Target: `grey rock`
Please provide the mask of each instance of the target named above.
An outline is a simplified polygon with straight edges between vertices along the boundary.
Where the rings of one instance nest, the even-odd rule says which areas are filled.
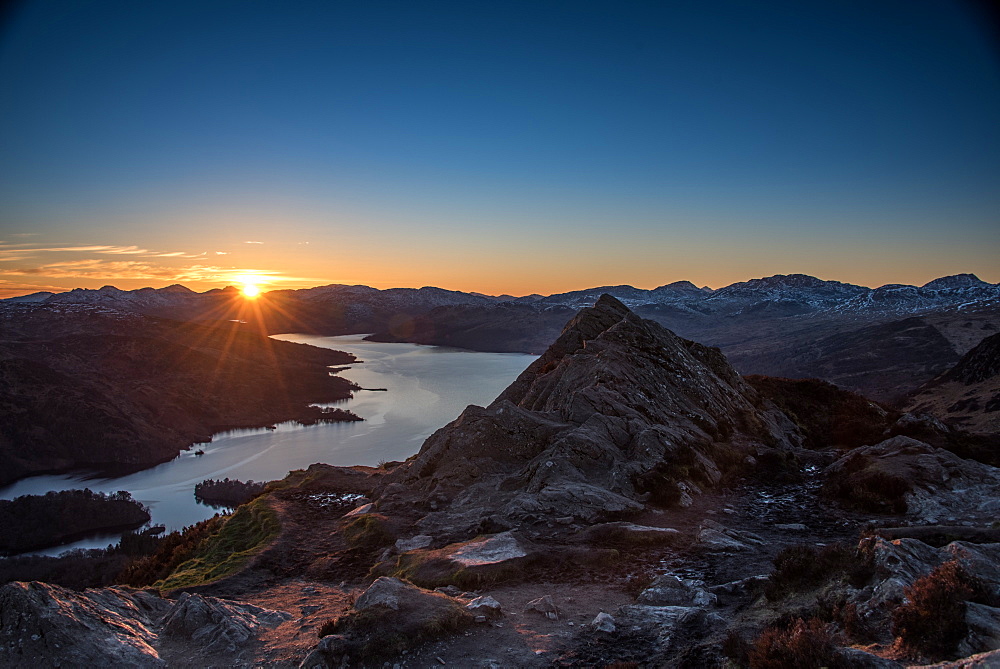
[[[449,559],[467,567],[473,566],[494,565],[506,561],[519,559],[527,556],[528,552],[511,532],[507,531],[490,537],[484,540],[470,543],[456,550],[449,555]]]
[[[616,632],[616,622],[614,617],[607,613],[602,611],[597,614],[590,625],[594,631],[609,634]]]
[[[395,542],[395,550],[401,553],[412,550],[421,549],[430,546],[433,541],[433,537],[426,535],[417,535],[407,539],[400,539]]]
[[[973,602],[966,602],[966,623],[968,627],[968,634],[958,646],[959,654],[967,656],[1000,648],[1000,609]]]
[[[925,665],[923,669],[1000,669],[1000,650],[992,650],[958,660],[942,662],[937,664]]]
[[[378,577],[356,600],[354,606],[355,610],[364,610],[373,606],[383,606],[393,610],[400,610],[400,597],[407,595],[410,588],[417,589],[395,577]]]
[[[658,606],[698,606],[705,607],[714,605],[717,601],[717,596],[703,588],[689,581],[682,580],[673,574],[663,574],[655,579],[637,598],[637,603]]]
[[[77,592],[53,585],[36,582],[13,582],[0,587],[0,644],[5,650],[0,663],[12,667],[71,666],[103,666],[162,667],[166,666],[154,646],[157,637],[153,625],[170,607],[170,602],[148,592],[119,587],[94,589]]]
[[[233,652],[253,638],[265,627],[274,627],[291,618],[290,614],[258,607],[250,604],[228,601],[196,594],[183,593],[162,620],[162,635],[192,641],[206,653]]]
[[[950,452],[908,437],[896,436],[874,445],[855,449],[828,467],[824,473],[830,482],[842,481],[849,487],[853,479],[870,473],[894,477],[907,483],[911,490],[904,495],[906,514],[913,521],[931,524],[949,518],[990,522],[996,517],[997,500],[1000,495],[1000,469],[971,460],[965,460]]]
[[[466,609],[475,614],[484,615],[491,618],[498,618],[502,613],[502,608],[500,603],[492,597],[487,595],[475,598],[466,605]]]
[[[534,611],[539,613],[552,620],[558,620],[559,614],[558,610],[550,594],[545,596],[538,598],[527,603],[525,611]]]
[[[677,543],[682,537],[682,533],[673,528],[658,527],[641,525],[622,521],[593,524],[582,533],[583,539],[592,543],[639,545],[668,545]]]
[[[838,653],[853,667],[861,667],[875,669],[903,669],[904,665],[889,659],[883,658],[863,650],[850,647],[843,647],[838,649]]]
[[[451,597],[457,597],[462,595],[463,591],[457,587],[453,585],[449,585],[440,587],[434,589],[434,591],[447,595]]]

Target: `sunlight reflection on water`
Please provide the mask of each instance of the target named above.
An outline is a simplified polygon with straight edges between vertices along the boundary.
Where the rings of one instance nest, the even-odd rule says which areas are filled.
[[[100,493],[126,490],[151,509],[154,524],[163,524],[171,531],[210,517],[218,510],[196,502],[193,492],[195,484],[207,478],[271,480],[283,477],[290,470],[321,462],[337,465],[375,465],[384,460],[402,460],[416,452],[428,435],[457,417],[468,404],[486,405],[536,357],[522,354],[484,353],[409,344],[364,342],[361,335],[335,337],[289,334],[274,338],[351,352],[363,361],[339,373],[364,388],[383,388],[387,391],[358,391],[353,398],[335,404],[362,416],[366,421],[303,426],[293,423],[282,423],[273,428],[234,430],[215,435],[211,442],[182,453],[172,461],[129,475],[109,479],[85,472],[26,478],[0,490],[0,500],[27,494],[43,494],[48,491],[87,487]],[[114,538],[100,537],[41,552],[54,555],[70,548],[104,547]],[[198,447],[205,455],[195,455]]]

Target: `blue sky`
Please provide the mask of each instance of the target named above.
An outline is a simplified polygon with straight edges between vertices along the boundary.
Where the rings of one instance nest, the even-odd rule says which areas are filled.
[[[649,287],[682,279],[715,286],[773,273],[801,272],[858,283],[920,282],[965,270],[1000,282],[1000,51],[983,18],[964,2],[495,2],[87,2],[32,0],[15,7],[0,38],[0,277],[8,291],[41,287],[165,285],[179,279],[202,288],[225,284],[234,272],[258,271],[289,287],[333,282],[442,287],[498,293],[549,292],[617,282]],[[98,245],[131,252],[85,251]]]

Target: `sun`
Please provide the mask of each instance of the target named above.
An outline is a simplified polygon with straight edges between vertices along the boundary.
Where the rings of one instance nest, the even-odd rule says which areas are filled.
[[[263,278],[255,275],[242,275],[235,278],[242,284],[241,291],[244,298],[251,299],[255,299],[261,295],[262,290],[261,285],[263,282]]]

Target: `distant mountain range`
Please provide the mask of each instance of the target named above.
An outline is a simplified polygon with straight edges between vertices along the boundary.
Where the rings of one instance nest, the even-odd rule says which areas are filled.
[[[358,312],[395,311],[399,313],[422,313],[437,307],[463,305],[485,306],[507,303],[540,307],[561,306],[577,309],[594,304],[602,294],[609,294],[631,308],[669,305],[679,310],[697,314],[717,313],[736,315],[763,311],[791,315],[829,311],[841,313],[888,313],[905,315],[949,307],[978,307],[1000,305],[1000,285],[982,281],[973,274],[960,274],[939,278],[920,286],[893,284],[872,288],[834,281],[828,281],[802,274],[778,275],[736,283],[715,290],[680,281],[647,290],[627,285],[597,287],[545,296],[535,294],[523,297],[494,296],[428,287],[379,290],[368,286],[335,284],[299,290],[279,290],[266,293],[271,300],[299,302],[305,304],[341,303],[355,305]],[[159,289],[145,288],[128,291],[109,286],[98,289],[76,289],[61,293],[41,292],[0,301],[6,303],[95,304],[155,315],[192,311],[205,311],[204,307],[230,301],[239,294],[233,287],[198,293],[178,284]]]
[[[656,321],[684,337],[721,348],[739,372],[792,377],[818,377],[881,400],[895,401],[950,367],[983,338],[1000,330],[1000,284],[990,284],[969,273],[943,277],[919,286],[893,284],[872,288],[792,273],[750,280],[714,290],[682,280],[649,290],[627,286],[605,286],[544,296],[498,297],[429,287],[380,290],[366,286],[334,285],[268,292],[255,302],[245,301],[233,287],[197,293],[179,285],[124,291],[108,285],[98,290],[78,289],[62,293],[41,293],[0,301],[2,308],[64,310],[83,304],[186,321],[244,320],[268,333],[303,332],[331,335],[371,333],[374,340],[454,346],[473,350],[542,353],[578,309],[595,303],[602,294],[610,294],[641,316]]]

